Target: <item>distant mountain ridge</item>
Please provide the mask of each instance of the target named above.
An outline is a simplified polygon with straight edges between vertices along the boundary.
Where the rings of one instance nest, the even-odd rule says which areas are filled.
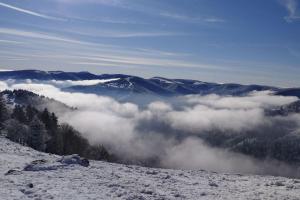
[[[94,80],[106,78],[121,77],[128,77],[127,75],[117,74],[111,74],[96,75],[89,72],[84,71],[80,72],[73,72],[55,71],[51,71],[31,70],[16,70],[14,71],[0,71],[0,78],[1,80],[10,79],[26,79],[47,80],[74,80],[72,81],[81,80]]]
[[[196,80],[182,79],[171,79],[160,77],[155,77],[147,79],[135,76],[120,74],[104,74],[98,75],[87,72],[75,72],[53,71],[27,70],[22,70],[18,71],[0,71],[0,80],[14,79],[17,80],[24,80],[29,79],[39,81],[49,81],[53,80],[60,81],[75,81],[74,85],[62,88],[63,90],[73,92],[78,92],[98,94],[103,95],[116,96],[120,98],[134,94],[149,95],[160,97],[168,97],[172,96],[196,94],[205,95],[209,94],[228,95],[239,96],[248,94],[254,91],[259,91],[270,90],[279,95],[288,96],[296,96],[300,98],[300,88],[294,88],[284,89],[276,87],[260,85],[246,85],[231,83],[227,83],[223,84],[206,82]],[[94,84],[95,85],[76,85],[76,81],[82,81],[84,80],[107,80],[106,82]]]

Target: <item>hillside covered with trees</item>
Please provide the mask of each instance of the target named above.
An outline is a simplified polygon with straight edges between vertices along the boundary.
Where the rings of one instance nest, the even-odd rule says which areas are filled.
[[[46,108],[41,111],[26,102],[27,105],[8,103],[7,95],[16,96],[20,96],[25,99],[29,92],[21,90],[16,90],[14,91],[6,91],[0,95],[0,131],[1,135],[5,135],[10,140],[43,152],[61,155],[77,154],[90,159],[99,160],[105,160],[109,161],[112,160],[112,156],[108,152],[102,145],[95,146],[91,146],[87,140],[81,136],[81,133],[76,130],[71,126],[65,123],[61,124],[58,123],[58,119],[55,113],[51,112]],[[30,94],[31,97],[35,95],[35,97],[39,96],[31,93]]]

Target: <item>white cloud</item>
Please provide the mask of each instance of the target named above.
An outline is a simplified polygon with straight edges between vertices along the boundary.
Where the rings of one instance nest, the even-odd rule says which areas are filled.
[[[207,69],[212,70],[216,69],[223,70],[230,70],[228,67],[209,64],[191,60],[187,54],[183,53],[173,52],[151,49],[129,48],[113,45],[108,45],[100,43],[92,43],[57,35],[54,35],[49,33],[28,31],[8,28],[0,28],[0,35],[7,35],[18,39],[22,39],[25,43],[23,48],[16,49],[14,52],[1,50],[1,55],[7,55],[7,57],[18,57],[27,58],[30,62],[23,64],[28,66],[37,65],[41,63],[55,63],[59,65],[67,65],[71,66],[80,65],[84,67],[89,66],[109,66],[121,68],[129,68],[136,67],[141,68],[145,67],[184,68]],[[31,49],[33,52],[25,51],[26,47]],[[12,65],[9,62],[5,65]],[[9,61],[8,59],[4,59],[5,61]]]
[[[25,42],[16,41],[10,40],[4,40],[0,39],[0,43],[9,44],[25,44]]]
[[[42,18],[52,20],[66,21],[64,19],[50,16],[39,13],[32,11],[24,9],[17,7],[7,4],[0,2],[0,6],[7,8],[23,13],[33,16]]]
[[[107,63],[116,63],[120,66],[125,65],[141,65],[150,66],[171,67],[176,67],[195,68],[216,69],[227,69],[222,67],[214,65],[204,64],[172,58],[173,59],[144,57],[117,55],[102,54],[101,56],[87,56],[77,57],[87,61],[82,61],[77,64],[86,64],[97,65],[97,64],[101,65],[103,62]],[[72,62],[75,63],[77,62]]]
[[[176,111],[168,113],[167,117],[169,122],[173,128],[182,131],[186,131],[198,134],[200,134],[204,131],[208,131],[214,128],[218,130],[227,131],[231,131],[238,132],[251,129],[251,128],[256,127],[264,123],[265,123],[263,110],[258,108],[243,110],[245,109],[232,110],[227,108],[225,109],[216,109],[207,107],[200,104],[192,108],[187,108],[182,111]]]
[[[207,145],[201,140],[199,138],[191,137],[186,139],[182,142],[173,146],[167,150],[166,156],[162,160],[162,165],[168,168],[173,167],[183,169],[190,169],[194,170],[201,169],[208,169],[212,171],[236,173],[241,173],[268,174],[272,174],[286,176],[292,176],[297,174],[296,170],[292,167],[280,162],[270,161],[260,161],[241,154],[230,152],[226,150],[222,149],[214,148]]]
[[[0,28],[0,34],[10,35],[14,36],[39,39],[46,40],[47,40],[77,44],[95,46],[101,46],[102,44],[87,42],[70,38],[62,36],[58,36],[43,32],[37,32],[17,29],[7,28]],[[87,36],[92,36],[112,38],[129,38],[134,37],[132,38],[143,37],[157,37],[172,36],[176,36],[181,35],[180,33],[166,32],[124,32],[116,30],[103,30],[99,32],[94,32],[91,34],[87,34]],[[20,44],[22,43],[12,41],[10,40],[0,40],[0,43],[15,44]],[[82,35],[86,35],[85,33]],[[81,35],[80,32],[79,35]],[[105,45],[108,46],[110,45]]]
[[[208,17],[210,18],[205,18],[204,20],[205,22],[216,23],[221,23],[225,22],[225,20],[220,18],[214,17]]]
[[[183,21],[189,23],[199,23],[203,22],[212,23],[220,23],[225,22],[225,20],[221,18],[215,17],[208,17],[190,16],[181,14],[166,12],[161,12],[160,15],[161,16],[172,19]]]
[[[28,83],[16,84],[12,82],[0,82],[0,89],[26,89],[47,97],[55,99],[78,109],[67,113],[60,113],[60,120],[73,126],[78,130],[93,144],[103,144],[116,155],[125,159],[143,161],[149,159],[159,159],[161,166],[173,168],[200,169],[239,173],[271,173],[285,175],[294,171],[285,165],[259,161],[241,154],[229,152],[223,149],[210,147],[199,138],[202,131],[219,130],[237,134],[243,134],[242,130],[258,128],[262,125],[273,123],[263,115],[263,109],[272,106],[280,106],[298,99],[291,97],[274,96],[268,92],[259,92],[243,97],[227,97],[215,95],[203,96],[187,96],[177,99],[173,99],[175,103],[168,103],[161,101],[152,102],[146,108],[139,108],[137,104],[127,103],[121,103],[111,98],[92,94],[74,93],[64,92],[50,84],[34,84],[28,80]],[[299,114],[281,120],[298,122],[300,127]],[[176,137],[179,132],[182,139]]]
[[[9,89],[9,87],[7,83],[6,82],[0,81],[0,91],[2,91],[8,89]]]
[[[124,19],[109,17],[102,17],[93,19],[89,18],[82,17],[76,16],[69,16],[65,18],[82,21],[87,22],[99,22],[103,23],[120,24],[124,24],[141,25],[146,25],[149,23],[141,22],[136,20]]]
[[[174,36],[178,36],[187,35],[184,33],[173,32],[163,31],[149,31],[145,32],[141,31],[130,31],[112,30],[108,30],[103,29],[99,30],[95,30],[90,32],[84,31],[77,32],[78,34],[83,35],[96,37],[111,38],[129,38],[148,37],[157,37]]]
[[[170,36],[174,36],[183,35],[182,33],[164,32],[127,32],[113,31],[111,32],[96,34],[98,37],[102,37],[119,38],[129,38],[134,37],[132,38],[143,37],[157,37]]]
[[[56,41],[60,42],[64,42],[80,44],[87,44],[87,43],[80,41],[67,38],[63,37],[56,36],[50,35],[46,33],[38,32],[34,32],[22,30],[7,28],[0,28],[0,34],[12,35],[15,36],[32,38],[39,39]]]
[[[285,17],[285,20],[288,22],[292,22],[298,20],[300,20],[300,15],[299,15],[297,10],[298,8],[298,0],[281,0],[282,5],[286,8],[288,12],[288,16]]]
[[[291,97],[275,96],[271,94],[272,93],[268,91],[265,91],[261,92],[255,92],[247,96],[238,97],[230,96],[221,96],[213,94],[211,95],[204,96],[194,95],[189,95],[181,98],[185,99],[184,100],[192,105],[196,105],[200,104],[203,105],[217,109],[249,109],[262,108],[266,108],[288,104],[297,100],[297,97]]]
[[[64,3],[81,4],[91,3],[96,4],[101,4],[103,5],[115,7],[142,12],[152,15],[157,15],[162,17],[171,19],[185,22],[186,23],[220,23],[225,22],[225,20],[221,18],[213,16],[209,17],[192,16],[183,14],[174,13],[167,10],[162,10],[156,7],[152,7],[152,6],[145,3],[146,2],[119,0],[56,0],[56,1]],[[112,20],[111,22],[114,23],[116,22],[119,23],[118,21]],[[129,23],[126,20],[125,23]],[[106,21],[110,22],[110,20]],[[121,21],[121,23],[123,22],[125,21]]]
[[[171,105],[164,102],[158,101],[154,102],[153,102],[148,105],[148,109],[151,111],[156,113],[157,112],[167,112],[172,110],[173,109]]]

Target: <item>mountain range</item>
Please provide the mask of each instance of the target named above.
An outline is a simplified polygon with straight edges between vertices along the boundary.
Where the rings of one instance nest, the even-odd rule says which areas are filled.
[[[268,90],[272,91],[276,94],[286,96],[295,96],[300,97],[300,88],[282,88],[253,84],[249,85],[245,85],[233,83],[226,83],[222,84],[218,83],[205,82],[197,80],[179,79],[170,79],[161,77],[145,78],[135,76],[120,74],[104,74],[98,75],[87,72],[74,72],[52,71],[28,70],[21,70],[17,71],[0,71],[0,80],[5,80],[12,79],[16,81],[22,81],[30,79],[32,81],[41,82],[49,82],[53,83],[67,81],[72,84],[60,86],[62,90],[73,92],[91,93],[95,94],[112,96],[122,100],[132,99],[132,95],[142,100],[145,96],[149,96],[158,98],[163,97],[169,97],[183,95],[191,95],[195,94],[204,95],[210,94],[227,95],[240,96],[248,94],[254,91],[261,91]],[[84,84],[83,81],[95,81],[94,84]]]

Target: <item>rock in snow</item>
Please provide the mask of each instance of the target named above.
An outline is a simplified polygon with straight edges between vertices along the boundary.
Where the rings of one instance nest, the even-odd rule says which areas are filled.
[[[87,159],[81,158],[79,157],[81,156],[76,155],[72,155],[68,156],[64,156],[60,159],[57,161],[60,162],[63,164],[69,165],[71,164],[75,164],[80,165],[86,167],[90,166],[89,165],[89,161]]]
[[[300,199],[300,180],[280,177],[249,175],[241,175],[218,173],[214,173],[201,170],[183,170],[161,169],[152,169],[144,167],[116,164],[98,161],[90,161],[89,166],[86,161],[76,155],[62,157],[38,152],[27,147],[24,147],[0,137],[0,199],[10,200],[11,199],[61,199],[65,200],[72,199],[102,199],[106,200],[115,199],[123,199],[127,200],[140,199],[228,199]]]
[[[44,160],[45,159],[39,160],[35,160],[33,161],[29,164],[25,166],[23,170],[26,171],[41,171],[58,170],[59,168],[63,168],[67,167],[71,165],[78,165],[82,166],[87,167],[89,166],[89,162],[87,159],[81,158],[77,155],[70,155],[68,156],[64,156],[56,161],[55,162]]]

